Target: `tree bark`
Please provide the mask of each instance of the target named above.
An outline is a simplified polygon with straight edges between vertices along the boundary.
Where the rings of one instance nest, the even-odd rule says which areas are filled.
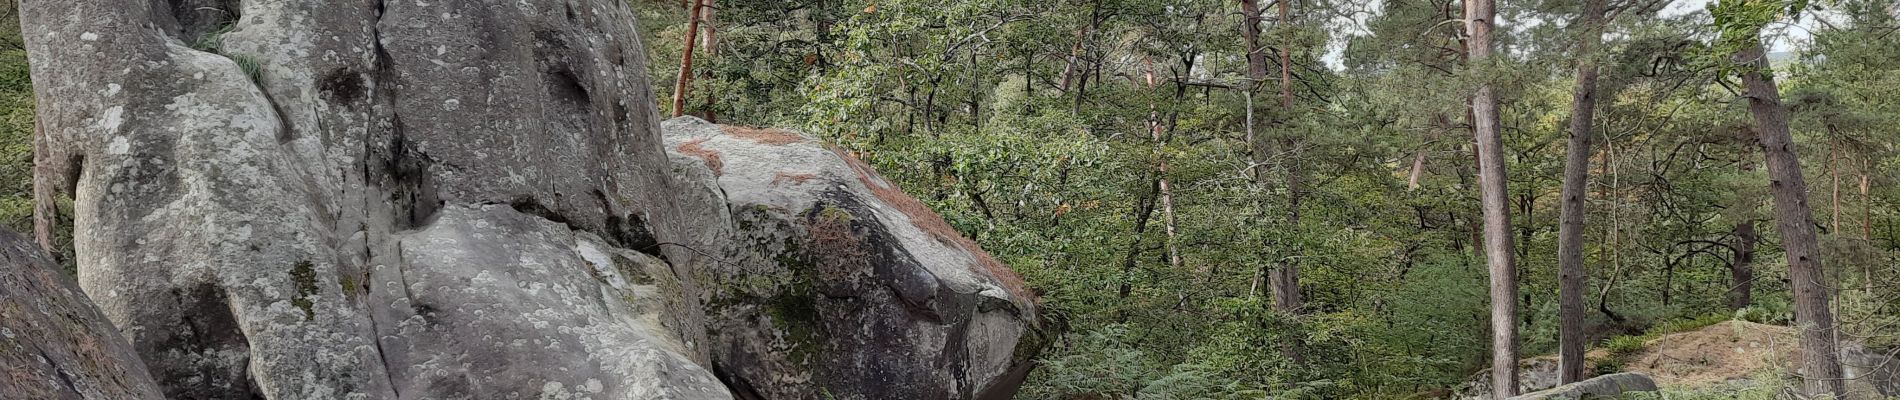
[[[1751,45],[1734,55],[1737,63],[1750,68],[1741,73],[1751,112],[1756,120],[1760,144],[1763,148],[1771,181],[1770,188],[1774,198],[1777,224],[1788,261],[1797,321],[1800,332],[1800,369],[1797,374],[1802,377],[1802,393],[1812,398],[1843,395],[1842,370],[1834,337],[1834,319],[1828,304],[1830,289],[1826,284],[1812,212],[1808,203],[1807,188],[1789,127],[1789,113],[1781,98],[1772,76],[1767,71],[1768,66],[1760,38],[1751,38]]]
[[[1267,72],[1266,59],[1259,38],[1261,31],[1260,26],[1262,22],[1261,14],[1262,10],[1258,7],[1258,0],[1241,0],[1244,17],[1243,36],[1246,42],[1246,58],[1248,65],[1248,77],[1251,81],[1248,86],[1250,90],[1257,87],[1266,79]]]
[[[1478,150],[1481,198],[1484,222],[1485,252],[1490,273],[1491,320],[1493,339],[1492,372],[1493,395],[1500,400],[1517,395],[1517,363],[1518,343],[1516,322],[1517,308],[1517,288],[1510,209],[1508,203],[1508,185],[1498,111],[1498,100],[1494,88],[1488,82],[1479,85],[1471,100],[1475,140]],[[1492,0],[1467,0],[1465,6],[1468,53],[1471,66],[1482,68],[1492,56],[1492,32],[1494,27],[1495,9]]]
[[[681,65],[676,82],[673,95],[673,117],[679,117],[685,115],[685,108],[688,88],[692,79],[692,71],[699,27],[702,12],[708,0],[692,0],[692,5],[689,9],[689,20],[684,42]]]
[[[1735,251],[1735,261],[1730,265],[1731,285],[1728,291],[1728,307],[1732,311],[1748,307],[1752,302],[1752,287],[1754,279],[1753,267],[1757,243],[1759,239],[1754,220],[1750,219],[1739,222],[1735,225],[1733,233],[1737,240]]]
[[[1290,28],[1291,21],[1290,10],[1290,0],[1278,0],[1278,8],[1281,28],[1284,34],[1284,41],[1280,53],[1282,101],[1283,108],[1291,111],[1293,101],[1291,73],[1292,68],[1290,55],[1293,39],[1293,32]]]
[[[1559,280],[1559,374],[1561,383],[1577,382],[1584,378],[1584,350],[1587,339],[1583,331],[1585,309],[1584,298],[1588,275],[1583,255],[1585,232],[1585,211],[1590,160],[1592,155],[1591,142],[1594,131],[1594,114],[1598,93],[1597,83],[1599,71],[1592,53],[1600,40],[1600,26],[1606,0],[1587,0],[1580,24],[1586,30],[1578,43],[1577,85],[1574,90],[1562,192],[1558,242]]]
[[[1829,142],[1829,153],[1828,172],[1831,183],[1831,215],[1829,231],[1830,235],[1841,235],[1841,189],[1839,140],[1830,129]]]
[[[1298,246],[1293,246],[1294,252],[1293,256],[1283,258],[1269,275],[1270,284],[1276,307],[1279,311],[1291,314],[1298,314],[1304,307],[1303,297],[1300,290],[1298,259],[1300,255]],[[1302,220],[1301,204],[1304,188],[1297,162],[1286,162],[1288,198],[1287,224],[1297,232]],[[1285,145],[1290,148],[1297,145],[1291,140],[1286,140]]]
[[[704,0],[704,5],[700,12],[700,18],[702,21],[704,34],[701,38],[701,46],[710,55],[716,55],[718,51],[717,46],[717,33],[716,12],[718,8],[716,4],[716,0]]]
[[[1177,244],[1176,222],[1172,198],[1171,184],[1167,177],[1169,170],[1161,119],[1157,106],[1151,106],[1151,113],[1148,125],[1154,145],[1157,159],[1156,174],[1159,190],[1166,237],[1166,246],[1170,267],[1178,272],[1183,265]],[[1151,91],[1157,87],[1152,57],[1145,60],[1146,67],[1144,75],[1146,85]]]
[[[1869,172],[1871,168],[1871,163],[1870,159],[1871,155],[1863,154],[1862,165],[1859,177],[1859,184],[1860,194],[1862,199],[1860,224],[1862,229],[1862,240],[1871,240],[1871,210],[1872,200],[1870,196],[1871,183]]]
[[[1276,304],[1280,311],[1292,314],[1299,313],[1304,307],[1299,281],[1299,261],[1301,256],[1299,246],[1294,246],[1292,257],[1283,258],[1270,276]],[[1302,170],[1298,159],[1299,145],[1297,138],[1287,137],[1281,144],[1293,159],[1284,163],[1288,196],[1288,213],[1287,224],[1297,230],[1301,223],[1302,213],[1301,207],[1304,194]],[[1285,34],[1280,54],[1282,109],[1286,118],[1291,118],[1294,113],[1291,79],[1291,55],[1292,41],[1290,0],[1278,0],[1278,8],[1281,28]],[[1297,349],[1290,348],[1286,351],[1296,360],[1300,359]]]
[[[1414,159],[1408,175],[1408,192],[1417,190],[1420,186],[1420,183],[1426,162],[1426,149],[1422,148],[1415,152]]]

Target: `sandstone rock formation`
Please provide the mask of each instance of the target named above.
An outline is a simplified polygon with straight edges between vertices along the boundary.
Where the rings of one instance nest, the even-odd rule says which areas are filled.
[[[429,2],[245,0],[156,2],[152,8],[105,0],[27,0],[20,8],[40,100],[39,181],[51,186],[42,196],[71,195],[80,284],[125,334],[171,398],[213,399],[450,398],[728,398],[712,373],[700,367],[698,308],[691,283],[622,257],[632,250],[691,266],[696,254],[654,246],[659,242],[693,242],[670,177],[632,12],[618,0]],[[615,273],[646,276],[643,284],[611,285]]]
[[[667,155],[632,12],[622,0],[400,1],[168,0],[146,7],[105,0],[25,0],[20,8],[40,104],[35,195],[44,207],[70,196],[79,284],[130,343],[168,398],[223,399],[569,398],[573,399],[866,398],[1004,398],[1013,393],[1042,340],[1033,302],[1008,270],[868,169],[813,143],[752,149],[709,138],[701,158]],[[35,231],[53,232],[48,218]]]
[[[132,348],[69,278],[61,274],[54,263],[30,241],[10,231],[0,229],[0,394],[7,398],[77,400],[161,399],[159,389]]]
[[[734,230],[720,262],[699,276],[709,300],[707,317],[714,362],[740,398],[780,399],[807,398],[880,399],[1009,398],[1029,369],[1029,360],[1045,341],[1033,298],[1014,273],[958,233],[939,216],[850,155],[791,131],[715,125],[686,116],[665,123],[666,142],[685,172],[724,200]]]
[[[1658,391],[1656,383],[1648,376],[1636,373],[1617,373],[1597,377],[1545,390],[1512,397],[1511,400],[1578,400],[1596,398],[1614,398],[1625,393],[1641,391]]]

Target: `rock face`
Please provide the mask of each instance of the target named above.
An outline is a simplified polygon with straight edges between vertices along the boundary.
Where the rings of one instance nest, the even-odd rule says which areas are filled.
[[[712,212],[683,210],[661,141],[632,12],[619,0],[392,1],[182,0],[140,3],[100,0],[27,0],[20,7],[40,103],[39,182],[52,186],[39,194],[72,196],[80,285],[127,337],[170,399],[556,398],[637,399],[730,397],[711,372],[695,363],[706,359],[695,287],[645,258],[663,258],[684,269],[695,265],[698,255],[660,242],[705,246],[686,216]]]
[[[12,232],[0,228],[0,390],[7,398],[76,400],[143,399],[162,400],[159,388],[130,346],[69,278],[60,274],[50,259],[31,242]]]
[[[1636,373],[1617,373],[1597,377],[1574,383],[1532,393],[1511,397],[1510,400],[1577,400],[1595,398],[1614,398],[1624,393],[1640,391],[1658,391],[1656,383],[1648,376]]]
[[[1033,301],[1012,273],[868,168],[795,135],[765,131],[711,137],[722,129],[684,122],[677,156],[667,154],[632,13],[623,0],[307,1],[281,0],[167,0],[136,6],[108,0],[24,0],[20,9],[39,100],[35,196],[43,206],[71,196],[79,285],[131,344],[165,397],[185,399],[590,399],[1005,398],[1014,393],[1042,339]]]
[[[697,276],[706,292],[708,329],[714,364],[739,397],[753,399],[920,399],[1009,398],[1021,382],[1033,354],[1045,341],[1033,298],[1016,275],[949,226],[943,219],[851,156],[796,133],[779,130],[720,126],[689,117],[665,122],[666,141],[684,176],[692,177],[730,211],[708,225],[731,226],[729,245],[720,249],[723,260]]]

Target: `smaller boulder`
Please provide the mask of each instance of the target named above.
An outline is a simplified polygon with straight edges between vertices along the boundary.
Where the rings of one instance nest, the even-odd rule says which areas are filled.
[[[159,388],[131,346],[70,278],[61,274],[53,261],[32,242],[0,227],[0,398],[77,400],[106,399],[162,399]]]
[[[1513,397],[1509,400],[1577,400],[1600,397],[1613,398],[1624,393],[1642,391],[1658,391],[1656,383],[1649,376],[1637,373],[1618,373],[1598,377],[1545,390]]]

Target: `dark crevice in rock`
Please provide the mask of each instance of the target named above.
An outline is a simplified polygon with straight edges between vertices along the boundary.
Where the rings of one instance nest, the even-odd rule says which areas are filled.
[[[610,215],[606,218],[610,232],[609,239],[615,242],[617,246],[637,251],[669,263],[661,248],[661,244],[654,234],[648,221],[638,213],[629,213],[624,216]]]
[[[405,230],[427,226],[443,206],[434,177],[430,170],[436,163],[427,155],[415,149],[405,136],[403,120],[393,116],[390,125],[391,138],[380,159],[383,177],[381,186],[389,195],[397,228]]]
[[[157,14],[163,19],[159,22],[179,39],[189,44],[195,44],[229,31],[241,17],[241,2],[237,0],[163,0],[166,12]]]
[[[184,312],[180,314],[179,329],[140,345],[151,346],[141,354],[161,354],[160,358],[176,358],[165,362],[152,363],[154,378],[165,386],[166,398],[187,399],[260,399],[264,398],[248,373],[248,358],[238,360],[238,365],[205,361],[218,358],[224,354],[249,354],[249,345],[223,287],[215,283],[206,282],[193,287],[188,291],[174,288],[170,294]],[[165,367],[191,365],[187,368]]]
[[[368,169],[365,178],[366,182],[380,189],[388,198],[394,229],[409,230],[427,226],[444,205],[432,170],[439,163],[408,140],[404,120],[397,112],[400,92],[397,83],[400,77],[394,65],[395,59],[383,45],[381,26],[383,18],[388,16],[385,2],[378,2],[376,28],[372,33],[375,67],[371,79],[374,89],[374,104],[388,110],[380,126],[380,134],[371,134],[374,139],[366,141],[365,163]],[[352,83],[339,83],[336,89],[347,92]],[[386,145],[379,148],[373,144],[379,139],[386,140]]]
[[[624,216],[616,215],[616,208],[606,192],[596,189],[593,193],[606,215],[606,239],[618,247],[629,249],[654,257],[663,261],[668,261],[649,223],[639,213],[629,213]]]
[[[549,95],[575,110],[585,111],[590,109],[591,103],[588,90],[573,70],[566,68],[560,68],[552,71],[547,75]]]
[[[346,68],[341,68],[328,73],[320,80],[318,88],[328,101],[335,104],[355,105],[367,95],[365,79],[359,72]]]
[[[545,206],[533,196],[525,195],[521,195],[509,201],[508,205],[518,212],[568,226],[572,230],[576,228],[569,218],[562,214]]]
[[[83,175],[85,163],[85,156],[81,154],[74,154],[67,158],[67,167],[64,171],[65,185],[65,195],[70,196],[75,195],[80,180]]]
[[[713,373],[729,390],[736,400],[768,400],[755,386],[745,378],[732,373],[732,369],[717,359],[711,361]]]

